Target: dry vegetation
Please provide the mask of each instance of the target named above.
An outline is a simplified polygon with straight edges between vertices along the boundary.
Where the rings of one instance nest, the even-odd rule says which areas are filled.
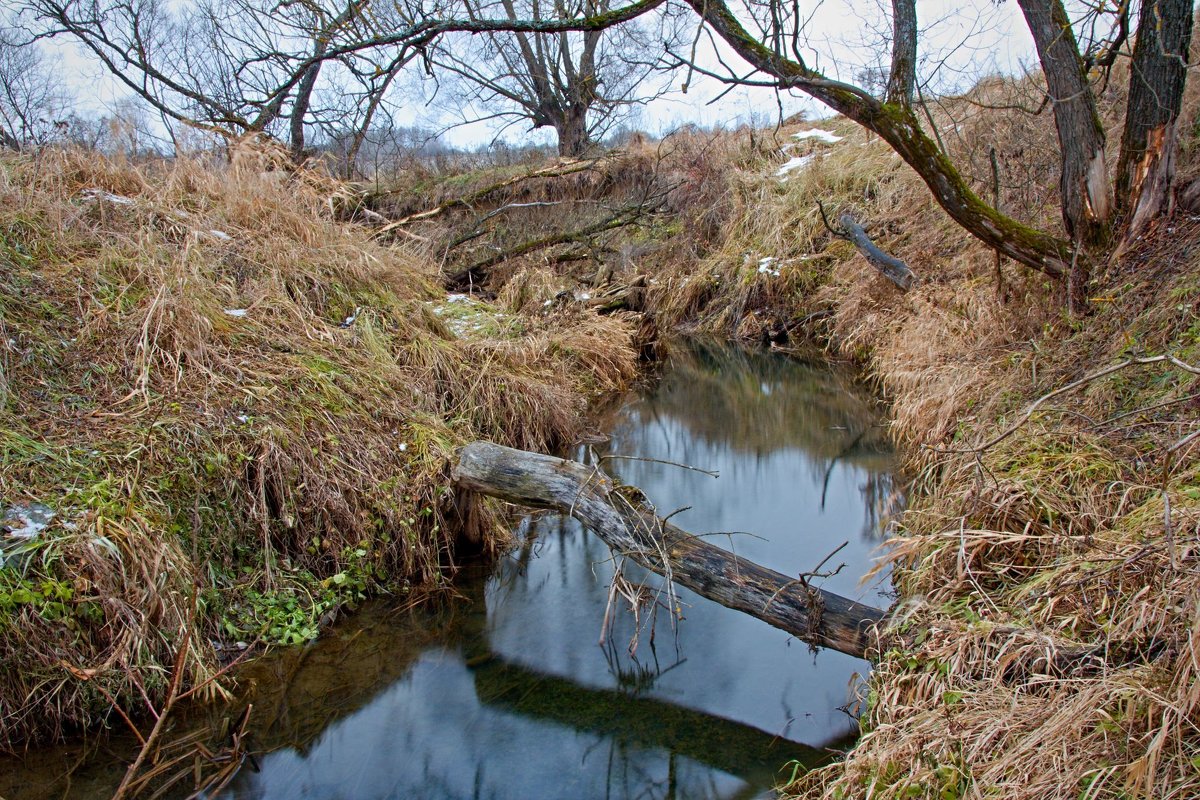
[[[112,718],[114,704],[132,710],[163,694],[181,642],[184,686],[204,685],[219,663],[218,643],[306,641],[341,608],[375,592],[411,593],[438,584],[457,557],[504,546],[491,508],[453,494],[444,475],[455,446],[480,437],[540,450],[569,444],[584,426],[587,398],[624,386],[633,376],[632,326],[623,319],[567,308],[534,317],[510,314],[438,289],[436,268],[417,255],[373,242],[366,230],[334,220],[342,188],[314,174],[280,172],[270,150],[246,147],[227,165],[196,160],[135,166],[85,153],[52,151],[0,161],[0,506],[36,501],[55,509],[55,519],[0,576],[0,748]]]
[[[841,119],[816,124],[842,141],[791,138],[810,124],[710,135],[692,131],[632,146],[583,170],[513,181],[537,167],[415,177],[370,205],[394,220],[467,196],[472,200],[395,230],[390,248],[331,218],[350,198],[308,173],[287,177],[249,156],[227,171],[191,162],[147,170],[61,153],[3,163],[0,295],[0,496],[55,501],[58,524],[27,562],[27,583],[53,590],[5,617],[2,659],[29,665],[0,676],[0,708],[10,743],[45,723],[84,723],[143,685],[161,685],[181,629],[196,624],[203,641],[297,628],[307,636],[320,614],[375,588],[434,582],[461,542],[492,526],[445,490],[444,467],[455,443],[481,436],[536,450],[569,440],[580,427],[583,397],[628,381],[635,349],[656,327],[714,331],[757,341],[816,336],[860,362],[893,404],[893,435],[906,446],[915,488],[887,555],[904,603],[863,694],[864,738],[844,762],[801,777],[788,791],[802,797],[1186,798],[1200,795],[1200,608],[1200,468],[1196,459],[1197,375],[1170,362],[1131,363],[1045,401],[1026,421],[1021,412],[1037,398],[1125,358],[1166,354],[1200,364],[1200,223],[1181,213],[1099,271],[1090,318],[1070,320],[1059,288],[976,245],[935,207],[918,179],[882,145]],[[993,80],[930,111],[975,188],[1030,224],[1057,226],[1054,126],[1030,87]],[[495,265],[480,288],[499,302],[448,301],[436,281],[486,254],[653,198],[632,225],[525,253]],[[822,225],[816,199],[833,209],[854,209],[883,247],[907,260],[920,282],[902,295]],[[187,662],[194,683],[217,663],[205,644]],[[1191,134],[1183,141],[1182,172],[1200,171]],[[643,312],[641,332],[619,314],[595,315],[619,306]],[[1103,99],[1110,118],[1122,104],[1116,81]],[[789,157],[813,156],[784,178],[775,173]],[[194,585],[200,587],[201,618],[185,614]],[[95,188],[134,202],[88,198]]]
[[[797,797],[868,798],[1186,798],[1200,795],[1200,607],[1200,471],[1194,434],[1200,390],[1195,373],[1170,362],[1132,363],[1049,399],[1025,421],[1022,413],[1036,398],[1127,359],[1171,353],[1188,365],[1200,365],[1200,224],[1184,212],[1164,221],[1145,240],[1097,270],[1091,317],[1075,321],[1064,313],[1060,287],[995,256],[967,237],[936,208],[918,179],[878,141],[836,118],[816,126],[845,137],[835,144],[789,137],[811,125],[802,123],[763,133],[685,134],[631,148],[623,158],[651,160],[666,193],[660,216],[639,235],[614,234],[605,247],[634,256],[568,267],[544,255],[510,267],[488,287],[517,307],[534,310],[566,289],[645,280],[643,307],[663,327],[713,331],[755,340],[817,335],[862,364],[893,404],[893,433],[907,448],[914,485],[912,506],[897,524],[888,559],[903,599],[898,621],[862,694],[864,737],[844,762],[802,777],[787,791]],[[1050,112],[1039,113],[1036,87],[991,80],[931,111],[975,189],[1028,223],[1057,227],[1056,148]],[[884,247],[907,261],[921,281],[913,291],[901,295],[822,225],[816,199],[833,208],[853,208]],[[1111,131],[1117,131],[1123,88],[1116,79],[1101,100]],[[1182,142],[1181,173],[1200,170],[1191,131]],[[782,180],[774,172],[791,156],[816,156]],[[1193,120],[1198,106],[1193,89],[1183,116]]]

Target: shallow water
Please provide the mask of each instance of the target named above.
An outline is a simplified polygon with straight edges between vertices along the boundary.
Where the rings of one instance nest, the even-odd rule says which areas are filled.
[[[816,652],[780,631],[680,589],[682,617],[674,626],[668,609],[643,610],[640,630],[627,606],[618,609],[604,645],[599,644],[614,565],[604,544],[568,519],[544,514],[521,524],[521,546],[489,575],[467,576],[458,584],[463,597],[438,609],[397,612],[375,603],[309,648],[285,650],[251,665],[242,682],[254,690],[251,747],[260,753],[221,796],[233,798],[726,798],[762,796],[790,761],[813,765],[852,741],[857,724],[846,710],[852,678],[866,663],[834,652]],[[812,569],[845,542],[823,569],[846,565],[825,587],[879,606],[888,604],[879,587],[858,586],[878,541],[880,510],[893,502],[891,453],[871,397],[838,370],[766,353],[697,345],[675,352],[659,384],[629,399],[610,421],[611,441],[576,454],[641,487],[663,515],[689,505],[671,521],[695,533],[718,533],[713,542],[789,575]],[[101,759],[75,773],[73,796],[103,796],[114,778]],[[48,762],[32,757],[43,785],[69,758],[61,751]],[[670,461],[719,472],[720,478],[654,461],[611,458],[611,454]],[[0,795],[18,800],[21,777],[0,778]],[[628,568],[626,576],[658,588],[658,579]],[[51,796],[41,784],[35,796]]]

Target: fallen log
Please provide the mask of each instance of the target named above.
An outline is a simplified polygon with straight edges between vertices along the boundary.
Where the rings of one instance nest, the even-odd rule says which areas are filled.
[[[916,279],[915,275],[904,261],[885,252],[872,241],[861,224],[848,212],[841,215],[838,220],[840,227],[835,228],[830,222],[822,202],[818,199],[817,203],[824,226],[833,236],[851,242],[862,256],[885,277],[903,291],[908,291]]]
[[[462,448],[452,475],[460,487],[526,506],[553,509],[574,517],[600,536],[615,552],[664,577],[726,607],[748,613],[812,645],[831,648],[864,659],[875,645],[875,628],[886,617],[883,611],[813,586],[802,578],[791,578],[718,548],[658,517],[633,487],[619,487],[600,470],[567,460],[478,441]]]

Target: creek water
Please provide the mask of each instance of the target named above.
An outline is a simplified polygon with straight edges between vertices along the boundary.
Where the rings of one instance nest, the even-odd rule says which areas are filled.
[[[283,649],[247,667],[240,677],[253,702],[250,747],[258,753],[220,796],[239,800],[355,798],[730,798],[763,796],[797,764],[816,765],[854,740],[849,687],[868,664],[832,651],[818,652],[759,621],[679,589],[677,614],[672,614],[657,578],[626,567],[626,579],[647,586],[639,620],[619,595],[600,645],[614,563],[604,544],[569,519],[541,514],[520,524],[518,548],[489,572],[465,575],[455,584],[461,596],[438,607],[398,612],[378,602],[353,615],[311,647]],[[676,348],[659,382],[625,400],[606,426],[612,439],[576,453],[640,488],[664,515],[688,505],[672,522],[791,576],[812,569],[845,542],[822,570],[846,566],[823,581],[825,588],[886,607],[886,586],[860,586],[881,538],[880,519],[895,498],[892,455],[876,404],[847,374],[823,363],[808,363],[768,352],[692,344]],[[3,797],[106,797],[120,773],[105,767],[108,744],[61,781],[74,755],[63,749],[32,755],[0,782]],[[718,472],[719,478],[672,465],[665,460]]]

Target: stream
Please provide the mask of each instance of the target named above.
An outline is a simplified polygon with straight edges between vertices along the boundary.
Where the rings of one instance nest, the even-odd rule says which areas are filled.
[[[849,688],[868,663],[834,652],[818,651],[748,616],[679,590],[677,620],[656,577],[626,566],[625,578],[647,587],[639,621],[618,595],[609,630],[603,630],[614,563],[605,545],[568,518],[542,513],[520,523],[518,548],[489,571],[467,570],[455,583],[461,597],[432,608],[398,611],[381,601],[369,604],[309,647],[279,649],[242,670],[239,681],[251,694],[250,748],[257,754],[219,797],[241,800],[432,798],[751,798],[764,796],[797,765],[816,766],[853,742],[857,730]],[[887,581],[859,585],[882,538],[881,521],[898,505],[893,456],[878,404],[846,371],[769,352],[695,343],[676,346],[658,382],[628,398],[604,425],[612,439],[576,452],[644,491],[663,516],[683,508],[671,522],[790,576],[814,569],[832,552],[823,587],[876,606],[889,605]],[[15,770],[0,762],[0,798],[107,797],[120,777],[111,757],[120,741],[31,752]],[[663,461],[720,473],[717,478]]]

